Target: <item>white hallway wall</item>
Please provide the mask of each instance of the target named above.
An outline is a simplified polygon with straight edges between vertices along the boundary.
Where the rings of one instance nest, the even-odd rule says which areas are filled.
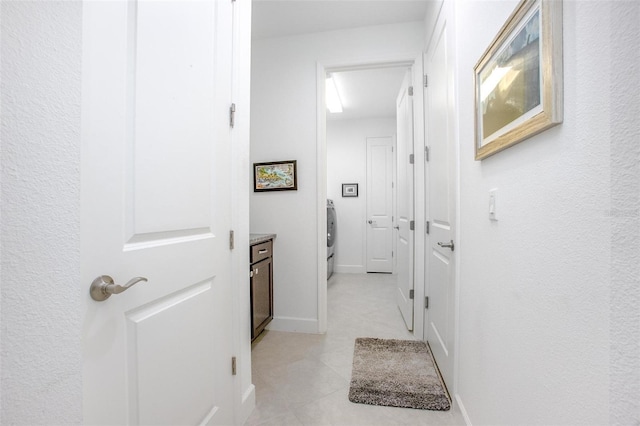
[[[273,329],[314,332],[318,331],[318,252],[318,237],[317,232],[318,208],[325,209],[325,205],[317,206],[317,157],[316,136],[317,124],[316,75],[318,62],[327,65],[348,64],[356,60],[369,60],[373,62],[389,58],[414,57],[421,51],[424,38],[422,22],[379,26],[279,38],[255,40],[252,47],[251,136],[251,162],[257,162],[295,159],[298,163],[298,190],[272,193],[251,193],[251,232],[278,233],[274,249],[274,320],[269,327]]]
[[[375,118],[352,120],[335,120],[327,122],[327,198],[332,199],[335,205],[337,215],[338,229],[335,247],[335,272],[352,273],[366,273],[366,167],[366,137],[377,137],[394,136],[396,132],[396,118],[392,118]],[[342,183],[359,183],[359,194],[358,198],[342,197]]]
[[[2,71],[1,99],[2,119],[1,266],[2,270],[0,387],[1,403],[1,424],[82,424],[82,357],[80,344],[82,320],[81,296],[87,289],[80,281],[80,169],[82,4],[78,1],[54,2],[3,1],[1,5]]]
[[[456,390],[473,424],[638,424],[640,393],[640,283],[640,150],[639,146],[640,86],[640,43],[635,29],[640,21],[640,5],[636,2],[564,1],[564,123],[483,161],[474,161],[474,137],[472,68],[518,2],[460,0],[455,2],[456,46],[460,166],[460,242],[456,246],[460,264],[459,293],[459,359]],[[488,220],[488,190],[498,188],[498,223]]]

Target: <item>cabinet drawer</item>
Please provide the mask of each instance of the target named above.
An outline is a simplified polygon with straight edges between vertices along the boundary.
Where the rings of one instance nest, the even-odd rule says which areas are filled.
[[[272,257],[272,240],[270,240],[265,242],[251,246],[251,258],[250,263],[254,263],[267,258]]]

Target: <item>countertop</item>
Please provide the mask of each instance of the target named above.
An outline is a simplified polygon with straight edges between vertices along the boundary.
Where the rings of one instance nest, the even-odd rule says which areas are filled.
[[[250,233],[250,245],[252,245],[264,242],[276,238],[276,234],[264,234]]]

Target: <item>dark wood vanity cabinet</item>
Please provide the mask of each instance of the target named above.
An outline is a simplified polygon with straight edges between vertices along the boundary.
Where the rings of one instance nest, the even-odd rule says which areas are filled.
[[[252,341],[263,331],[266,326],[273,318],[273,258],[272,254],[273,244],[273,240],[268,240],[251,246],[250,254],[251,258],[250,287],[251,311],[251,335]]]

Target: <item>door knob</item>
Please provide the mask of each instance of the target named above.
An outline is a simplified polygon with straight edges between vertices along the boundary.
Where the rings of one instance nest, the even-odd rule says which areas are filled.
[[[139,282],[144,281],[148,281],[148,279],[143,277],[135,277],[129,281],[123,286],[115,284],[113,278],[107,275],[103,275],[95,279],[90,286],[90,294],[93,300],[98,301],[103,301],[109,298],[113,294],[118,294],[123,292]]]
[[[450,248],[452,252],[453,250],[454,252],[454,243],[452,239],[450,242],[451,243],[446,243],[440,242],[436,243],[439,244],[437,245],[443,248]]]
[[[368,220],[368,224],[372,224],[374,222],[372,220]]]
[[[394,226],[394,229],[398,230],[401,228],[398,226]]]

